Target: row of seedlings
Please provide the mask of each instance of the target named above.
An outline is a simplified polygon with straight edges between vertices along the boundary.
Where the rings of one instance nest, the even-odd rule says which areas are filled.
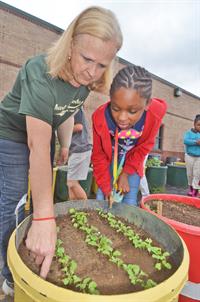
[[[84,293],[95,294],[99,294],[99,290],[97,289],[97,285],[90,277],[82,278],[76,275],[77,264],[75,260],[71,259],[71,257],[65,253],[65,250],[63,246],[63,242],[61,239],[57,239],[56,246],[55,255],[62,268],[62,272],[64,273],[64,278],[62,281],[65,286],[74,286],[82,292]]]
[[[68,210],[74,227],[84,232],[86,236],[85,237],[85,242],[90,245],[96,248],[98,252],[103,254],[107,256],[109,260],[125,271],[128,275],[131,284],[135,285],[139,284],[145,289],[153,287],[158,284],[152,280],[148,278],[148,274],[141,270],[140,266],[136,264],[130,264],[124,263],[120,256],[121,256],[121,252],[117,250],[112,248],[112,241],[107,237],[99,232],[97,228],[93,226],[88,224],[87,215],[89,215],[85,212],[79,211],[73,208]]]
[[[153,246],[152,243],[152,239],[147,237],[144,241],[139,235],[132,230],[130,226],[128,226],[125,224],[111,213],[106,213],[101,210],[102,209],[97,209],[98,214],[104,219],[106,219],[111,227],[116,230],[117,233],[121,233],[122,234],[129,239],[134,247],[143,250],[147,250],[150,255],[155,259],[155,269],[159,270],[164,269],[171,269],[172,265],[169,263],[167,259],[170,255],[168,252],[164,251],[159,247]]]

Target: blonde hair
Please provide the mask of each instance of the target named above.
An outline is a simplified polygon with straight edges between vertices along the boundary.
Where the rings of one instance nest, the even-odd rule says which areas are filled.
[[[115,41],[117,50],[121,48],[123,39],[120,27],[118,22],[114,14],[109,10],[101,7],[93,6],[86,9],[75,18],[64,32],[56,43],[48,50],[47,55],[46,61],[49,68],[49,74],[53,77],[57,77],[61,78],[65,80],[72,80],[72,72],[70,66],[69,55],[72,42],[77,35],[84,34],[88,34],[93,36],[99,38],[104,41]],[[91,89],[99,91],[108,88],[112,80],[113,60],[106,69],[104,73],[101,78],[97,82],[92,84],[90,88]]]

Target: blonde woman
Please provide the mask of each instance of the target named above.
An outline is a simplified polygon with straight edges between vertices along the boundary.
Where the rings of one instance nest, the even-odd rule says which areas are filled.
[[[51,186],[52,182],[52,174],[50,158],[50,144],[52,132],[57,129],[61,142],[62,147],[68,148],[73,126],[73,120],[72,116],[84,102],[91,90],[102,91],[109,87],[112,77],[112,64],[118,51],[122,44],[122,36],[119,24],[114,14],[109,10],[99,7],[89,7],[74,19],[68,28],[46,54],[29,59],[19,72],[12,91],[7,94],[0,106],[0,244],[4,263],[2,273],[5,279],[3,286],[3,293],[13,295],[13,280],[7,265],[6,257],[8,240],[14,228],[15,222],[14,211],[18,202],[27,190],[28,172],[30,168],[30,176],[33,204],[33,220],[26,241],[27,248],[31,251],[36,263],[41,266],[40,276],[46,278],[49,270],[55,249],[56,237],[56,227]],[[19,214],[23,219],[23,209]],[[66,126],[68,135],[66,139]]]

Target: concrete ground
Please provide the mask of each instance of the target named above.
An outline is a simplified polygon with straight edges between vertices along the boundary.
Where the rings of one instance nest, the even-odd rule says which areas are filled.
[[[187,189],[185,188],[180,188],[169,186],[167,184],[166,188],[166,192],[167,194],[171,194],[186,195],[187,193]],[[1,289],[3,281],[3,279],[1,275],[0,276],[0,302],[13,302],[14,300],[10,297],[5,297],[5,296],[2,291]],[[2,267],[2,260],[0,255],[0,271]]]

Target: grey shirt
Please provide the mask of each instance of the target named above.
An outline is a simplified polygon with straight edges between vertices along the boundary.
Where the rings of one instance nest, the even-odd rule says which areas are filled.
[[[71,146],[70,144],[69,154],[76,153],[80,153],[88,151],[92,149],[91,137],[89,131],[89,126],[84,113],[83,109],[82,108],[75,114],[74,119],[74,124],[82,124],[83,126],[83,127],[82,131],[77,132],[73,133],[72,137]]]

